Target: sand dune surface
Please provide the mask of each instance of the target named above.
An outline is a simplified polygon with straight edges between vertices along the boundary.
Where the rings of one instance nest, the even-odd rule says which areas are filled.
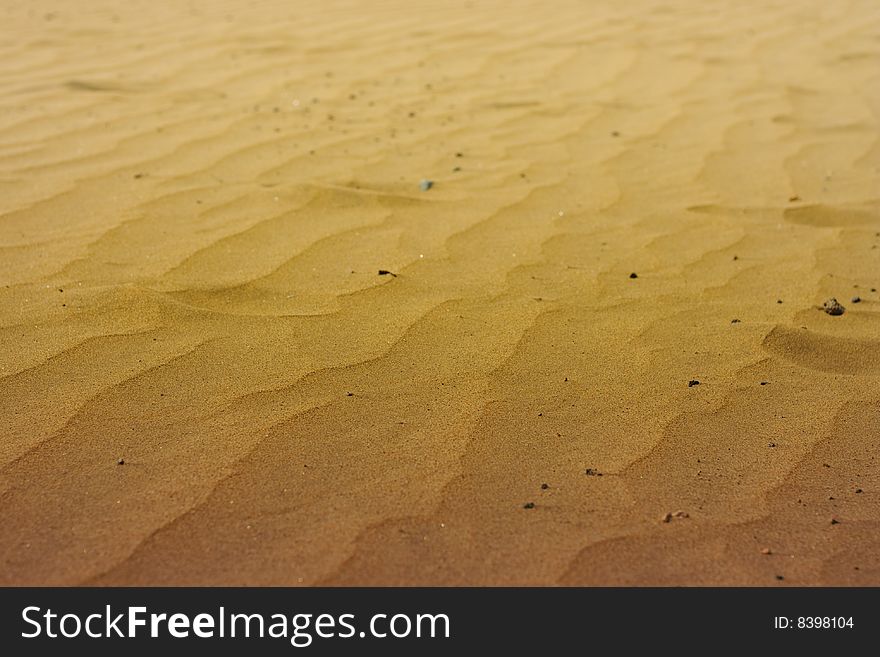
[[[496,1],[108,2],[47,3],[40,0],[0,7],[0,446],[0,585],[880,585],[880,14],[874,2]],[[846,308],[838,317],[820,310],[830,296]]]

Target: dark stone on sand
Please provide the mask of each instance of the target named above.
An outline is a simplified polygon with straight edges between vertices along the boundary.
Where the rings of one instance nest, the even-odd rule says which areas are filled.
[[[542,483],[541,485],[541,489],[544,490],[550,489],[549,488],[549,484],[545,483]],[[858,492],[860,492],[859,490]]]
[[[782,575],[776,575],[775,577],[777,581],[782,581],[784,580],[784,576]]]
[[[739,323],[742,321],[738,319],[734,319],[730,321],[732,324]]]
[[[857,488],[855,491],[856,494],[860,494],[864,491],[860,488]]]
[[[388,270],[383,269],[379,269],[381,270],[378,270],[378,275],[382,276],[387,275],[391,275],[389,276],[395,277],[398,275]]]
[[[350,392],[348,392],[347,391],[346,396],[350,397],[354,396],[354,393]]]
[[[452,172],[459,172],[461,171],[461,167],[459,166],[455,166],[454,168],[453,166]]]
[[[595,469],[593,468],[586,468],[585,473],[588,476],[603,476],[603,474]]]
[[[456,152],[455,155],[455,157],[459,158],[463,157],[463,153],[461,152]]]
[[[534,502],[528,502],[527,504],[526,502],[523,506],[524,509],[533,509],[536,507],[535,506]]]
[[[769,444],[768,442],[768,447],[770,448],[774,448],[778,445],[774,442],[770,442]]]
[[[692,387],[698,385],[700,385],[700,381],[696,380],[690,380],[688,383],[688,387]]]
[[[823,303],[822,310],[827,314],[833,316],[838,316],[844,314],[846,308],[838,302],[836,298],[829,298]]]
[[[776,303],[778,304],[782,304],[784,302],[780,299],[777,299]]]
[[[861,302],[861,298],[858,296],[854,296],[851,300],[852,303],[859,303]]]
[[[765,381],[761,381],[760,384],[762,386],[768,385],[769,382]]]
[[[634,272],[629,275],[630,280],[631,279],[637,279],[638,277],[637,273]]]
[[[125,463],[124,459],[120,459],[122,458],[118,459],[117,464],[120,465],[120,466],[125,464]]]
[[[830,524],[833,525],[840,524],[840,521],[835,518],[831,518]]]
[[[430,190],[434,185],[433,181],[426,179],[420,180],[419,187],[422,192]]]

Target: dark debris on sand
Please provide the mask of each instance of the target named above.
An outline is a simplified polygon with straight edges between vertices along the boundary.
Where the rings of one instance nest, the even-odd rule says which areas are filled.
[[[824,302],[822,306],[822,310],[827,314],[833,316],[839,316],[845,313],[845,307],[838,302],[836,298],[829,298]]]
[[[680,519],[684,519],[689,518],[689,514],[687,512],[679,510],[679,511],[665,513],[661,518],[661,522],[668,523],[677,518]]]

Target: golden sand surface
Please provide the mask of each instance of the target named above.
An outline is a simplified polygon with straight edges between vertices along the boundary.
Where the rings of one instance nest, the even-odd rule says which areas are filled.
[[[2,3],[0,20],[0,584],[455,585],[879,585],[880,564],[880,12],[876,2],[647,0],[470,2],[195,2],[92,0],[66,3]],[[818,309],[831,296],[847,308],[839,317]]]

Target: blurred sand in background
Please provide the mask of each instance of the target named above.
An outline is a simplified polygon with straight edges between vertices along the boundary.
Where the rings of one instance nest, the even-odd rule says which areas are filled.
[[[875,1],[727,2],[624,0],[593,2],[196,2],[91,0],[73,3],[2,3],[0,22],[0,584],[620,584],[879,585],[880,579],[880,14]],[[847,310],[835,318],[817,309],[827,297],[837,297]]]

